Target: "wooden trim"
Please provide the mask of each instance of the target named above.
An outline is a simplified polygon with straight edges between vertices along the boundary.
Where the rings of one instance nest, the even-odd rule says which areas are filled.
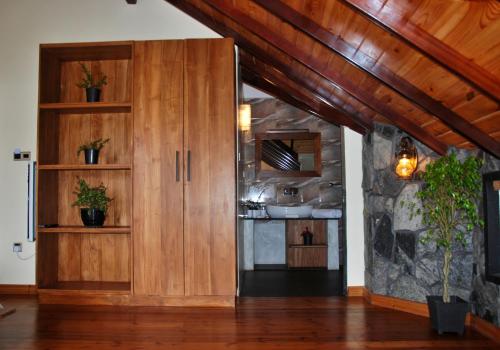
[[[366,0],[341,0],[359,13],[364,15],[375,24],[394,35],[407,44],[453,73],[477,89],[483,94],[491,98],[498,103],[500,103],[500,83],[496,77],[473,61],[465,57],[455,50],[432,35],[423,30],[415,24],[402,17],[395,11],[381,11],[381,8]]]
[[[366,297],[367,293],[368,293],[366,288],[363,286],[348,286],[347,291],[347,296],[350,297]]]
[[[477,331],[483,335],[493,340],[498,343],[500,343],[500,328],[489,322],[484,320],[479,317],[475,315],[471,315],[470,320],[470,326]]]
[[[275,16],[288,23],[341,56],[349,63],[367,73],[409,101],[423,110],[439,118],[450,128],[497,157],[500,157],[500,143],[447,107],[404,79],[396,75],[385,66],[377,63],[374,59],[349,44],[340,37],[332,33],[312,20],[278,0],[270,2],[265,0],[254,0],[261,6]]]
[[[76,290],[53,290],[55,289],[46,290],[40,289],[38,293],[38,298],[39,304],[54,304],[77,305],[103,305],[126,306],[130,305],[130,294],[121,291],[115,292],[105,291],[107,292],[97,291],[92,291],[86,290],[82,291]]]
[[[38,227],[37,230],[38,233],[76,233],[99,234],[129,234],[131,230],[131,226],[108,226],[96,227],[74,226],[60,226],[56,227]]]
[[[37,165],[37,170],[69,170],[67,171],[74,170],[131,170],[131,164],[47,164],[45,165]]]
[[[446,154],[447,150],[447,145],[440,141],[406,117],[398,113],[392,108],[376,98],[371,92],[363,89],[356,85],[347,77],[332,69],[325,68],[325,66],[312,57],[309,52],[295,46],[295,44],[282,37],[277,35],[235,7],[227,3],[220,0],[205,0],[205,2],[218,11],[228,17],[236,21],[242,26],[261,38],[266,42],[278,49],[325,78],[344,91],[363,103],[384,116],[395,125],[428,146],[440,155]],[[171,2],[175,3],[175,1],[169,0]]]
[[[69,113],[73,114],[78,113],[86,114],[91,113],[131,113],[131,102],[70,102],[55,102],[53,103],[40,103],[39,107],[41,111],[42,110],[58,111],[60,113]]]
[[[0,295],[36,295],[37,293],[37,286],[35,285],[21,284],[0,284]]]
[[[158,296],[131,296],[130,305],[135,306],[147,306],[170,307],[226,307],[235,308],[235,296],[231,295],[226,296],[181,296],[177,297],[173,296],[162,297]]]

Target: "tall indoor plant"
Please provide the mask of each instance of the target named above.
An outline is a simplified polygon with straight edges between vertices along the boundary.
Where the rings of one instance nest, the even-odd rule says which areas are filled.
[[[422,208],[412,211],[413,214],[421,215],[424,224],[430,227],[422,239],[423,243],[434,241],[439,248],[443,250],[444,254],[443,267],[442,296],[427,296],[433,327],[440,333],[447,331],[462,333],[468,306],[466,302],[455,296],[449,296],[449,283],[450,269],[453,257],[453,243],[457,242],[465,246],[466,242],[466,235],[472,232],[475,228],[483,225],[478,213],[478,201],[480,197],[482,184],[480,172],[482,161],[474,157],[467,157],[462,163],[457,157],[455,152],[427,164],[425,172],[420,174],[423,185],[416,195],[422,202]]]

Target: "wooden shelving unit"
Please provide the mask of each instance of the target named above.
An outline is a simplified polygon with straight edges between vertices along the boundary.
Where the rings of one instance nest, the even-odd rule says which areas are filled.
[[[104,293],[130,293],[131,277],[132,177],[132,125],[133,43],[129,42],[110,43],[40,45],[39,113],[38,120],[37,225],[57,224],[57,227],[37,227],[37,282],[39,291],[46,297],[56,292],[81,293],[96,291]],[[104,228],[91,228],[83,226],[78,208],[71,206],[76,198],[73,192],[80,177],[92,185],[105,184],[109,196],[113,199],[108,210]],[[82,76],[80,62],[84,63],[94,73],[100,72],[108,76],[108,84],[102,88],[101,102],[86,103],[85,90],[75,86]],[[110,138],[109,142],[101,151],[98,165],[84,165],[83,154],[77,155],[78,146],[99,138]]]
[[[327,239],[327,220],[286,220],[286,227],[287,253],[287,264],[289,268],[309,268],[313,267],[322,268],[327,268],[327,252],[328,248]],[[306,226],[313,235],[313,245],[304,245],[301,233],[305,230]]]
[[[131,230],[130,226],[110,226],[96,227],[74,226],[60,226],[47,228],[42,227],[38,228],[38,233],[50,234],[51,233],[80,233],[103,234],[128,234]]]

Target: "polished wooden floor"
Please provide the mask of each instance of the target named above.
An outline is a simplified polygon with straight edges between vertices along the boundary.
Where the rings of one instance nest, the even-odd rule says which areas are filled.
[[[0,296],[0,302],[9,307],[16,307],[17,312],[0,320],[0,349],[93,349],[191,349],[195,350],[212,349],[387,349],[498,349],[493,342],[468,328],[464,336],[449,335],[439,336],[430,329],[429,319],[368,305],[360,298],[241,298],[236,309],[140,308],[44,306],[39,306],[34,298]]]

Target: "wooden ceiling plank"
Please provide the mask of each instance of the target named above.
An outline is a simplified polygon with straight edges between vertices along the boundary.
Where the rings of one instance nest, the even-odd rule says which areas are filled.
[[[349,62],[373,76],[411,102],[426,111],[436,116],[457,132],[485,150],[500,158],[500,143],[453,111],[445,107],[441,102],[437,101],[412,84],[395,74],[386,67],[377,63],[374,59],[352,46],[347,42],[304,15],[280,1],[253,0],[274,15],[293,26],[321,43],[343,57]]]
[[[263,49],[259,47],[231,28],[203,12],[195,6],[186,1],[176,0],[165,0],[211,28],[223,36],[233,38],[238,46],[245,49],[248,53],[262,61],[288,77],[296,83],[309,89],[314,94],[320,96],[339,112],[347,115],[357,124],[364,129],[373,130],[373,120],[369,117],[361,113],[356,113],[356,109],[350,105],[344,105],[346,101],[343,101],[329,91],[317,87],[312,79],[308,79],[304,76],[291,69],[288,65],[281,60],[269,54]],[[330,83],[330,81],[317,74],[318,79],[336,89],[338,88]],[[304,69],[309,69],[305,66]]]
[[[321,97],[312,93],[307,89],[292,85],[288,78],[269,70],[264,63],[260,62],[255,58],[247,54],[240,54],[240,65],[245,68],[245,71],[251,71],[255,74],[271,82],[275,85],[280,87],[298,100],[312,102],[317,104],[319,108],[313,109],[316,113],[326,117],[326,121],[339,125],[344,125],[362,134],[366,134],[367,129],[359,126],[348,116],[340,113],[329,105],[325,103]]]
[[[447,146],[405,117],[396,113],[393,109],[387,106],[382,102],[377,100],[368,92],[353,84],[347,79],[336,72],[332,70],[324,69],[309,53],[302,50],[274,33],[236,8],[226,2],[218,0],[203,0],[208,4],[218,11],[224,14],[235,21],[240,25],[298,61],[329,80],[335,85],[348,93],[388,119],[398,127],[419,140],[441,155],[445,154],[447,150]]]
[[[451,47],[441,41],[406,19],[401,17],[399,13],[390,13],[386,11],[381,11],[380,7],[371,6],[371,1],[367,0],[341,0],[346,4],[369,19],[375,24],[381,27],[405,42],[446,69],[465,81],[483,94],[489,97],[500,104],[500,83],[496,77],[480,66],[465,57]]]

